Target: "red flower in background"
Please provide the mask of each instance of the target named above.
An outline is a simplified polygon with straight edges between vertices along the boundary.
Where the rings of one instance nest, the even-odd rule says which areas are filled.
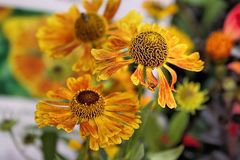
[[[197,148],[201,148],[202,146],[202,144],[194,137],[190,135],[185,135],[183,138],[182,142],[184,145],[184,146]]]

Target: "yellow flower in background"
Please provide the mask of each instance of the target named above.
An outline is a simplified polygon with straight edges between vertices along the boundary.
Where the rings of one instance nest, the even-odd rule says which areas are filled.
[[[194,112],[195,110],[200,109],[202,108],[207,99],[207,90],[200,91],[200,83],[190,82],[189,81],[185,79],[182,84],[177,85],[176,91],[176,95],[175,97],[180,109],[184,111],[190,112]]]
[[[69,148],[73,150],[78,151],[82,148],[82,145],[78,140],[72,139],[70,141],[69,139],[68,146]]]
[[[166,104],[170,108],[175,108],[176,104],[173,96],[172,91],[174,89],[174,85],[177,79],[177,76],[174,70],[169,67],[167,63],[170,63],[187,70],[198,72],[202,70],[204,62],[199,59],[199,53],[195,52],[191,54],[186,54],[187,46],[186,44],[178,43],[179,39],[174,35],[157,25],[146,24],[135,26],[128,26],[125,22],[121,25],[122,30],[116,34],[112,34],[109,38],[108,44],[102,49],[93,49],[92,54],[95,58],[98,65],[95,71],[100,79],[104,80],[109,78],[113,74],[121,68],[128,65],[135,63],[139,65],[131,77],[132,82],[136,85],[140,84],[146,87],[151,90],[153,90],[159,85],[159,92],[158,103],[164,108]],[[170,74],[172,78],[172,81],[170,85],[165,77],[164,73],[162,70],[164,67]],[[155,68],[158,70],[159,82],[152,72]],[[143,75],[146,69],[146,77]],[[146,83],[145,78],[147,81]]]
[[[171,4],[168,6],[164,6],[159,2],[161,1],[155,0],[145,0],[145,2],[143,2],[143,7],[147,12],[150,16],[156,19],[162,19],[166,17],[170,16],[174,14],[178,11],[178,6],[175,4]]]
[[[97,14],[98,10],[102,4],[102,0],[83,0],[83,5],[87,12],[83,13],[78,10],[76,6],[72,6],[67,13],[55,14],[49,17],[46,24],[40,28],[37,34],[38,39],[40,48],[47,54],[52,57],[57,58],[61,58],[73,53],[74,52],[80,52],[81,54],[77,63],[72,67],[75,71],[79,72],[83,71],[84,72],[92,71],[95,65],[94,60],[90,54],[91,48],[101,46],[108,32],[108,30],[112,29],[110,24],[112,19],[119,7],[121,0],[108,0],[107,5],[103,14],[103,15]]]
[[[13,75],[28,92],[34,96],[45,96],[48,90],[56,89],[62,84],[68,76],[72,75],[71,68],[75,61],[77,55],[72,55],[60,61],[60,60],[51,59],[48,57],[43,55],[40,50],[38,46],[37,40],[35,36],[37,29],[44,23],[45,17],[16,17],[6,20],[3,24],[3,31],[10,43],[10,51],[8,59],[11,71]]]
[[[1,23],[4,19],[5,21],[5,18],[9,16],[12,12],[13,10],[9,8],[4,7],[0,7],[0,21]]]
[[[191,51],[194,49],[194,44],[191,38],[192,37],[190,37],[185,33],[175,26],[171,26],[166,28],[170,33],[171,33],[177,37],[179,38],[179,43],[183,43],[187,45],[188,47],[188,49],[186,50]]]
[[[107,155],[109,160],[114,160],[115,157],[119,151],[119,147],[115,145],[111,146],[109,146],[105,148],[104,149]]]
[[[54,91],[49,91],[47,95],[51,98],[55,98],[57,100],[51,100],[41,101],[36,105],[35,120],[39,127],[50,126],[54,126],[59,129],[63,129],[67,132],[71,132],[76,124],[80,124],[80,133],[82,137],[89,137],[90,140],[89,145],[92,150],[99,150],[99,146],[103,148],[115,144],[120,144],[124,140],[128,140],[132,135],[135,129],[139,128],[139,124],[141,123],[140,117],[138,114],[139,111],[137,99],[135,95],[127,92],[117,92],[104,96],[102,94],[100,90],[101,87],[91,85],[91,80],[90,75],[85,75],[78,78],[69,78],[66,82],[67,88],[62,87]]]

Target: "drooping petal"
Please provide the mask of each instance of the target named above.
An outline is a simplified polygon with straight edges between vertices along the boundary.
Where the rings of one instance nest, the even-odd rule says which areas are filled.
[[[167,65],[165,64],[164,63],[164,67],[168,70],[171,75],[171,87],[170,85],[171,89],[174,89],[174,84],[176,83],[177,79],[177,75],[175,71]]]
[[[137,68],[131,76],[131,81],[132,79],[133,84],[137,85],[142,84],[140,85],[146,86],[144,76],[144,66],[140,64],[139,64]]]
[[[232,38],[232,40],[239,40],[240,38],[240,4],[237,4],[229,13],[226,18],[224,22],[224,28],[223,26],[224,31],[228,36]]]
[[[152,68],[148,67],[146,69],[147,83],[148,89],[149,89],[153,91],[157,86],[158,85],[158,81],[155,76],[154,76],[152,72]]]
[[[82,136],[84,137],[89,135],[89,133],[91,137],[95,138],[99,138],[98,133],[98,129],[96,124],[94,120],[88,120],[90,121],[86,121],[80,122],[80,130],[81,136]]]
[[[100,8],[102,4],[102,0],[83,0],[82,3],[83,3],[83,7],[88,11],[86,12],[97,12],[99,8]]]
[[[69,107],[58,107],[52,104],[43,102],[39,102],[36,107],[37,109],[35,113],[35,120],[40,128],[48,125],[57,127],[59,129],[63,129],[67,132],[71,132],[77,122],[77,117],[73,116]]]
[[[104,14],[103,14],[106,19],[111,20],[117,11],[120,5],[121,1],[122,0],[108,0],[107,5],[105,9]]]
[[[157,68],[158,71],[160,84],[159,85],[159,92],[158,103],[159,103],[161,107],[165,107],[166,104],[169,108],[176,108],[176,103],[173,96],[171,89],[171,88],[168,83],[168,82],[160,68]]]
[[[74,93],[79,91],[79,90],[88,88],[90,84],[91,79],[90,75],[86,74],[88,75],[84,75],[78,78],[75,78],[71,77],[67,79],[67,86],[73,93],[74,91]]]
[[[199,53],[197,52],[195,52],[189,55],[183,55],[180,57],[172,58],[168,58],[167,61],[168,62],[177,66],[184,69],[191,71],[199,72],[203,70],[204,66],[204,62],[203,61],[199,59]]]

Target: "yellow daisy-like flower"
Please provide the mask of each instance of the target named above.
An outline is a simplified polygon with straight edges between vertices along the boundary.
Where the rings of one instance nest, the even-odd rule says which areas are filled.
[[[58,101],[54,100],[48,101],[42,101],[37,104],[37,110],[35,113],[35,120],[40,128],[48,125],[57,127],[59,129],[63,129],[67,132],[71,132],[76,124],[80,124],[80,133],[82,137],[89,137],[90,141],[89,145],[92,150],[97,150],[101,147],[106,147],[115,144],[120,144],[124,140],[128,140],[132,135],[135,129],[139,128],[139,124],[141,123],[140,116],[138,115],[139,109],[137,103],[136,95],[125,92],[117,92],[104,96],[101,93],[99,87],[95,87],[90,85],[91,80],[90,75],[84,75],[83,77],[75,78],[68,78],[67,82],[67,88],[62,87],[54,91],[48,91],[48,97],[59,99]]]
[[[183,43],[187,45],[188,47],[188,51],[192,51],[194,47],[194,44],[190,37],[185,33],[175,26],[172,26],[165,28],[171,33],[179,38],[179,43]]]
[[[40,28],[37,34],[38,39],[40,48],[46,53],[52,57],[57,58],[61,58],[66,56],[74,52],[80,52],[81,54],[77,63],[73,67],[74,70],[79,72],[81,71],[85,72],[92,71],[95,64],[90,52],[92,47],[99,47],[102,43],[107,34],[108,30],[112,30],[110,23],[118,8],[120,4],[121,0],[108,0],[103,16],[98,14],[98,10],[102,4],[102,0],[83,0],[83,6],[87,12],[85,13],[80,13],[76,6],[72,6],[67,13],[60,14],[56,14],[48,18],[47,22],[44,26]]]
[[[175,4],[170,4],[170,5],[165,7],[161,5],[161,3],[155,0],[145,0],[147,1],[143,2],[143,7],[147,12],[149,15],[156,19],[162,19],[168,16],[175,14],[178,10],[178,6]]]
[[[70,141],[69,139],[68,146],[69,148],[76,151],[80,150],[82,148],[82,144],[78,142],[80,141],[73,139],[71,139]]]
[[[207,90],[200,91],[200,83],[189,82],[188,80],[184,80],[183,84],[179,84],[176,89],[176,100],[179,105],[181,110],[189,112],[193,112],[198,109],[202,108],[203,103],[206,102],[207,98]]]
[[[93,49],[92,54],[97,61],[98,67],[94,70],[98,74],[98,78],[103,80],[108,78],[114,73],[121,68],[132,63],[138,64],[138,66],[134,73],[131,76],[132,82],[136,85],[140,84],[152,90],[153,90],[157,87],[159,83],[156,77],[153,75],[152,70],[156,68],[158,72],[160,84],[159,87],[159,95],[158,100],[159,104],[164,108],[166,104],[170,108],[175,108],[176,104],[172,92],[175,83],[177,79],[177,76],[174,70],[169,67],[167,63],[170,63],[184,69],[198,72],[202,70],[204,62],[199,59],[199,53],[195,52],[191,54],[185,54],[188,45],[184,44],[178,43],[178,38],[159,26],[154,24],[155,25],[145,24],[136,26],[133,29],[133,26],[129,27],[125,22],[122,26],[122,31],[109,37],[109,44],[105,48],[101,49]],[[172,79],[170,86],[165,76],[162,70],[164,68],[170,72]],[[145,74],[147,82],[146,83],[145,78]]]

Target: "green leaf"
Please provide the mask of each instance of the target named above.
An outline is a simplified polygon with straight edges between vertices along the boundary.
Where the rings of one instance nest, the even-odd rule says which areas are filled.
[[[188,114],[185,112],[178,112],[176,113],[175,113],[171,119],[168,132],[169,139],[170,141],[168,146],[173,146],[175,145],[180,141],[187,126],[189,121],[189,114]]]
[[[189,5],[198,6],[202,6],[208,3],[210,1],[208,0],[183,0],[183,2],[189,4]]]
[[[180,145],[179,147],[172,149],[164,151],[157,153],[151,153],[147,155],[149,156],[147,156],[149,160],[177,160],[179,156],[180,156],[184,149],[183,145]]]
[[[160,125],[158,124],[157,119],[155,115],[156,114],[150,114],[150,116],[149,116],[144,129],[142,134],[143,136],[144,143],[147,147],[148,148],[150,149],[148,150],[155,151],[159,149],[159,143],[160,145],[159,141],[160,137],[162,134],[162,130]]]
[[[41,137],[42,145],[42,149],[44,160],[53,160],[56,156],[56,148],[58,137],[58,135],[56,129],[49,127],[47,127],[43,129],[43,133]]]
[[[144,156],[144,146],[142,143],[141,145],[137,145],[133,147],[135,148],[132,150],[130,150],[132,151],[128,153],[126,160],[141,160]]]

